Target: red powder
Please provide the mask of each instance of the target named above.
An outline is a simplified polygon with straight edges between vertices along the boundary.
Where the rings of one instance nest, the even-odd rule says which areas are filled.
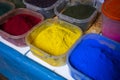
[[[26,14],[21,14],[14,16],[8,19],[7,22],[2,25],[3,26],[3,30],[8,33],[15,36],[24,34],[25,33],[38,23],[41,21],[41,18],[39,18]]]

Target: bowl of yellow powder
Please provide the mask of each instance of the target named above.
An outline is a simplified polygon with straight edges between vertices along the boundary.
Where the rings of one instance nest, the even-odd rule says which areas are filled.
[[[53,66],[60,66],[65,64],[66,60],[66,55],[67,53],[70,49],[75,43],[82,35],[82,30],[78,27],[74,25],[61,20],[55,19],[48,19],[43,22],[37,25],[29,32],[26,38],[26,41],[27,43],[30,47],[30,49],[33,54],[49,64]]]

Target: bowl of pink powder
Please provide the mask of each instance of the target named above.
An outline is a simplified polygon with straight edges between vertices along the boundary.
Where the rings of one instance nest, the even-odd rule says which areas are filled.
[[[27,9],[21,8],[17,9],[14,10],[6,16],[2,18],[0,22],[1,22],[0,25],[0,34],[2,37],[3,38],[8,41],[12,43],[17,46],[26,46],[25,40],[24,39],[29,30],[31,29],[37,24],[43,21],[44,19],[44,17],[42,15]]]

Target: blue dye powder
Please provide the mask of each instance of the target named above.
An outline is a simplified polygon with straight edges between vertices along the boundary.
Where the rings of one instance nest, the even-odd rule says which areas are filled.
[[[113,50],[104,44],[99,43],[97,40],[89,39],[88,39],[81,41],[82,42],[77,45],[77,46],[72,52],[69,58],[70,64],[76,69],[80,72],[81,72],[91,78],[95,80],[120,80],[120,52]]]

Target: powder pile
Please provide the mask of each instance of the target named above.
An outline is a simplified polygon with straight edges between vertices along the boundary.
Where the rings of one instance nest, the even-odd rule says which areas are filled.
[[[53,22],[55,23],[39,26],[41,27],[41,31],[40,32],[33,42],[34,45],[40,49],[52,55],[58,56],[61,55],[66,54],[66,53],[69,49],[76,41],[82,34],[83,33],[81,33],[79,28],[71,28],[71,26],[69,26],[65,25],[62,21],[60,24],[57,22]],[[44,30],[43,28],[44,26]]]
[[[72,52],[69,58],[70,64],[76,69],[86,75],[94,80],[120,80],[120,52],[118,51],[116,51],[112,49],[104,44],[99,43],[97,40],[91,39],[87,39],[85,40],[86,39],[82,40]]]
[[[24,14],[20,14],[16,15],[8,19],[7,22],[2,25],[2,30],[12,35],[16,36],[21,35],[25,33],[38,23],[42,20],[41,19],[33,16],[32,15]]]
[[[90,17],[96,9],[94,7],[87,5],[79,4],[81,5],[76,5],[67,7],[63,12],[62,14],[63,14],[70,17],[77,19],[85,19]]]

